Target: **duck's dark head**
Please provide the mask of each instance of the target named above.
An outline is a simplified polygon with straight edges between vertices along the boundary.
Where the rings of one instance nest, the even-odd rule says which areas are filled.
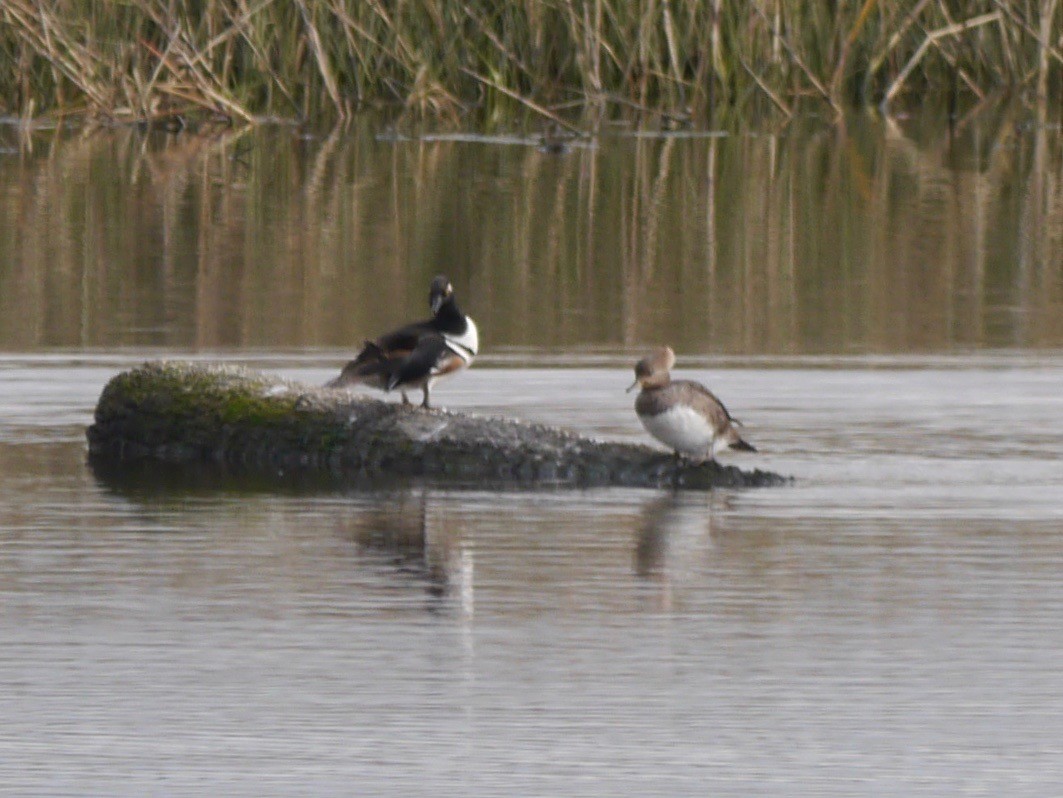
[[[430,307],[433,314],[438,314],[443,305],[453,297],[453,288],[447,277],[443,275],[438,275],[433,280],[430,287],[429,298]]]

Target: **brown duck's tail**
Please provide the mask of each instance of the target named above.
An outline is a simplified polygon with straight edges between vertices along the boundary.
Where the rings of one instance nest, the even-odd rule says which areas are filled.
[[[755,447],[736,435],[735,439],[729,444],[729,448],[738,451],[758,452],[758,451]]]

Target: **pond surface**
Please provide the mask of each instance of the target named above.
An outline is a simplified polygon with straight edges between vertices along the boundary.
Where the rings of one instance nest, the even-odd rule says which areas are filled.
[[[811,125],[774,132],[649,137],[619,126],[560,157],[539,152],[523,132],[498,141],[400,140],[367,127],[310,139],[282,129],[186,138],[130,132],[37,136],[0,147],[0,647],[0,791],[13,794],[188,795],[918,795],[1046,796],[1063,786],[1063,214],[1059,133],[992,108],[949,137],[929,123],[853,119],[844,129]],[[325,382],[362,338],[424,310],[428,279],[445,270],[480,327],[485,353],[470,372],[439,384],[432,397],[442,406],[560,424],[603,438],[646,442],[625,393],[635,356],[657,342],[677,348],[680,375],[706,381],[727,403],[761,453],[726,459],[797,476],[790,488],[702,493],[624,490],[483,493],[409,485],[370,490],[171,474],[95,472],[85,461],[84,431],[101,388],[114,373],[155,356],[235,361],[310,383]]]

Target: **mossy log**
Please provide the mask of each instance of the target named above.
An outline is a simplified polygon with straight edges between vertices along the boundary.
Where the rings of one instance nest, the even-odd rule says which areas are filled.
[[[715,464],[676,463],[671,455],[648,446],[598,441],[550,426],[441,410],[423,410],[326,389],[292,383],[241,368],[175,363],[150,363],[115,376],[102,391],[88,435],[90,457],[112,463],[152,461],[174,464],[212,463],[261,473],[327,472],[350,481],[421,478],[453,484],[517,486],[605,486],[711,488],[779,485],[790,481],[778,474]]]

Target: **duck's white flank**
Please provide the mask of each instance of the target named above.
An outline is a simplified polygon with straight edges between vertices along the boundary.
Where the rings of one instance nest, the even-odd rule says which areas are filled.
[[[646,430],[654,437],[669,447],[680,452],[691,455],[701,455],[714,454],[727,446],[722,437],[718,438],[708,419],[691,407],[683,405],[676,405],[657,415],[644,415],[639,417]]]
[[[459,335],[443,334],[449,346],[469,365],[478,351],[478,328],[471,317],[466,316],[467,326],[465,332]]]

